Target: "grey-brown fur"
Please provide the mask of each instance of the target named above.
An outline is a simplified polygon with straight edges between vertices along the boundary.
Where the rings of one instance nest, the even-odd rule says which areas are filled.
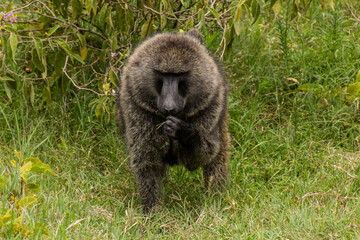
[[[166,176],[171,165],[178,164],[185,166],[190,172],[202,166],[206,186],[219,187],[227,177],[228,153],[230,142],[227,122],[228,118],[227,107],[227,83],[217,62],[209,53],[202,43],[201,34],[196,30],[191,30],[186,34],[161,33],[147,39],[140,44],[129,57],[121,75],[118,99],[118,118],[130,155],[130,167],[135,175],[141,202],[146,213],[161,200],[161,191],[162,179]],[[164,83],[175,84],[167,90]]]

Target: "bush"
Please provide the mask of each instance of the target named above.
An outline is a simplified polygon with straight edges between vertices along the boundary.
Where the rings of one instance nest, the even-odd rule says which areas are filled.
[[[295,17],[300,10],[305,11],[310,7],[311,1],[287,1],[274,0],[222,1],[218,0],[208,1],[179,0],[175,1],[161,0],[132,0],[128,1],[114,0],[39,0],[28,3],[17,1],[13,4],[3,5],[0,16],[1,46],[0,59],[0,79],[3,83],[3,92],[0,97],[5,99],[5,93],[10,102],[23,98],[27,104],[40,109],[52,106],[53,102],[69,101],[74,90],[82,90],[91,92],[95,97],[91,102],[99,122],[105,118],[110,121],[113,110],[114,95],[118,80],[118,72],[134,43],[157,31],[187,30],[194,27],[198,28],[205,34],[206,44],[222,58],[230,55],[233,41],[239,36],[242,22],[247,21],[254,24],[261,16],[265,19],[272,19],[282,12],[282,4],[292,11],[283,11],[288,15]],[[328,5],[334,9],[333,0],[327,0]]]

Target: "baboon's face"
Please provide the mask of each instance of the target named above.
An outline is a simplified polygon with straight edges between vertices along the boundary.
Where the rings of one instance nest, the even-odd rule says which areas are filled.
[[[165,73],[158,71],[154,71],[156,76],[155,87],[158,95],[157,100],[157,107],[160,112],[168,117],[170,115],[175,116],[182,112],[184,108],[186,103],[187,85],[187,78],[189,74],[187,72],[181,73]]]
[[[124,72],[124,88],[129,94],[136,105],[148,111],[162,116],[191,117],[208,106],[214,95],[218,94],[216,90],[219,84],[220,74],[214,61],[208,54],[206,48],[197,40],[190,36],[182,35],[163,34],[149,39],[139,46],[130,57]]]

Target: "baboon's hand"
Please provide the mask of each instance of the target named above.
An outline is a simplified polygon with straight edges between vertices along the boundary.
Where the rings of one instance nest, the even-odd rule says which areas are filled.
[[[194,136],[194,132],[190,125],[182,120],[177,118],[173,116],[169,116],[166,121],[164,125],[164,133],[168,135],[170,137],[177,139],[182,142],[189,140]]]

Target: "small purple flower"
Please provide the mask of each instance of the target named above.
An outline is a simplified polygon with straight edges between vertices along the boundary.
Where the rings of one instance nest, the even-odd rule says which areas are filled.
[[[18,18],[17,14],[16,16],[12,15],[13,16],[15,17],[12,17],[11,22],[12,23],[16,23]]]
[[[114,58],[116,57],[117,53],[115,52],[111,52],[111,57]]]

